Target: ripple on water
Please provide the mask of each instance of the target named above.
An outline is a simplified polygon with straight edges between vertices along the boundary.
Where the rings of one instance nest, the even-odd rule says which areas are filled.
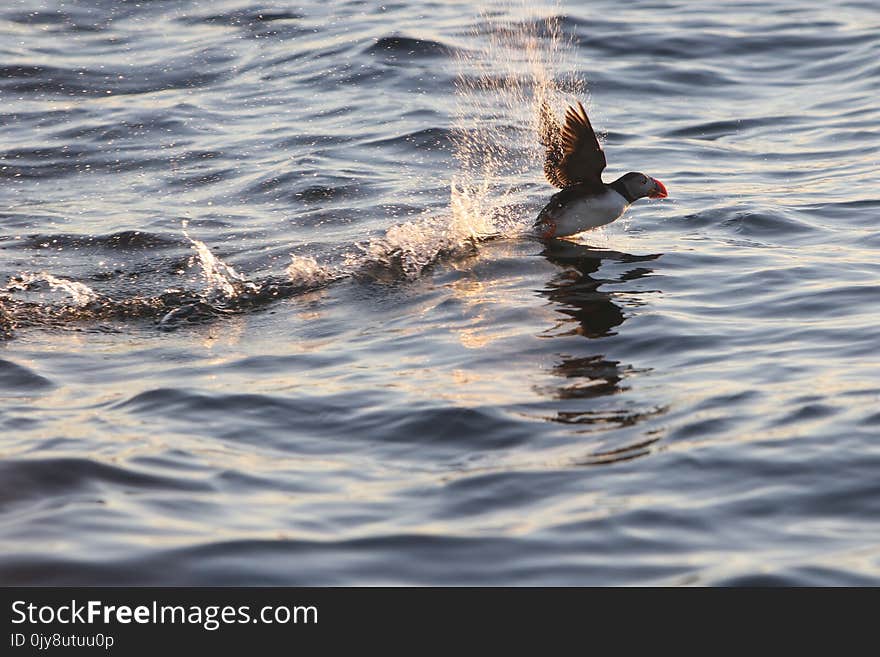
[[[33,93],[83,97],[106,97],[110,95],[130,95],[145,94],[176,89],[191,89],[215,84],[228,75],[225,65],[230,58],[203,51],[181,61],[167,61],[153,67],[143,67],[134,70],[125,68],[113,70],[75,69],[39,64],[19,64],[0,66],[0,89],[10,93]]]
[[[203,491],[211,489],[204,482],[186,477],[170,478],[83,458],[42,458],[38,459],[21,459],[0,464],[0,507],[8,511],[24,503],[39,503],[49,499],[63,500],[69,496],[99,493],[104,485],[125,489],[131,493],[138,490]]]
[[[48,379],[24,366],[5,359],[0,359],[0,388],[3,392],[3,396],[14,395],[19,392],[26,394],[39,390],[52,388],[54,384]],[[0,306],[0,312],[2,312],[2,306]]]

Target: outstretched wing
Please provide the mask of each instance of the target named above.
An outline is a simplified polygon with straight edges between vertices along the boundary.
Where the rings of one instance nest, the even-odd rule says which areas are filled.
[[[539,122],[540,140],[546,150],[544,168],[545,177],[553,185],[563,189],[567,185],[559,175],[559,167],[562,161],[564,154],[561,137],[561,127],[553,110],[545,100],[541,105],[539,111]]]
[[[541,106],[539,115],[541,140],[546,150],[544,169],[545,175],[551,184],[560,188],[565,188],[575,184],[584,182],[601,184],[601,174],[606,165],[605,156],[593,130],[588,117],[581,103],[577,102],[577,108],[570,106],[566,113],[564,126],[560,127],[559,123],[548,104],[544,102]]]

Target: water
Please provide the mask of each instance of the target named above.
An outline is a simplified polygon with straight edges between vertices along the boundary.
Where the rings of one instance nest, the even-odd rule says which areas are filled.
[[[868,2],[600,2],[554,6],[465,3],[319,3],[14,1],[0,9],[0,455],[0,581],[6,584],[876,584],[880,582],[880,321],[880,196],[877,185],[880,109],[880,12]],[[636,169],[664,181],[671,198],[633,205],[623,220],[570,242],[540,243],[524,234],[553,189],[542,180],[535,107],[545,98],[558,110],[577,97],[588,102],[594,126],[605,135],[609,179]]]

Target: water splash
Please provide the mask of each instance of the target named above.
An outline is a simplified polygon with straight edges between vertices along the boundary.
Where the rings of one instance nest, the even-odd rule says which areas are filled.
[[[88,286],[79,282],[56,277],[46,272],[24,272],[11,279],[3,291],[5,295],[26,294],[37,292],[40,296],[40,302],[45,304],[58,305],[63,304],[84,307],[100,298],[98,294]],[[48,293],[60,293],[60,295],[52,296]]]
[[[465,248],[473,246],[466,234],[457,232],[447,215],[428,216],[391,226],[383,235],[355,245],[355,250],[344,255],[344,264],[352,276],[388,280],[402,279],[413,280],[419,277],[425,269],[442,257],[461,253]]]
[[[331,267],[322,265],[312,256],[300,256],[291,254],[291,261],[286,270],[287,275],[292,284],[308,288],[318,287],[345,276],[345,272],[340,271]]]
[[[454,143],[454,152],[457,168],[450,181],[450,201],[448,212],[392,226],[382,235],[357,246],[358,252],[347,257],[347,265],[374,276],[379,272],[412,280],[440,258],[470,253],[483,240],[524,232],[531,224],[533,214],[526,194],[531,186],[544,180],[541,170],[544,155],[539,136],[539,109],[544,103],[559,111],[573,95],[582,99],[587,88],[575,71],[573,42],[564,36],[559,16],[541,17],[523,3],[517,12],[520,20],[502,20],[484,13],[471,32],[472,46],[458,51]]]
[[[454,222],[462,231],[487,235],[507,235],[521,231],[530,225],[532,217],[522,212],[523,191],[543,179],[541,168],[544,154],[540,142],[539,110],[545,103],[555,110],[561,109],[571,96],[584,97],[586,84],[575,72],[573,42],[564,36],[559,16],[541,17],[523,3],[516,15],[526,18],[515,21],[499,20],[484,14],[476,43],[483,46],[461,51],[458,61],[455,155],[459,168],[452,180],[450,205]]]
[[[330,268],[307,256],[293,256],[287,271],[291,281],[315,286],[346,276],[412,280],[422,275],[425,269],[444,257],[471,254],[481,241],[522,232],[531,225],[532,215],[526,192],[542,180],[543,148],[540,143],[539,108],[546,104],[560,111],[573,95],[583,99],[587,87],[575,71],[573,42],[564,36],[559,15],[543,16],[523,2],[512,14],[520,17],[516,20],[482,14],[471,31],[471,47],[457,51],[457,71],[454,152],[457,168],[450,179],[450,202],[448,210],[391,226],[382,234],[357,245],[343,257],[342,268]],[[225,295],[233,296],[244,279],[234,269],[217,260],[205,245],[188,237],[198,251],[206,279]]]
[[[185,219],[182,226],[183,234],[196,252],[196,260],[200,266],[205,279],[209,287],[209,294],[213,297],[231,299],[245,289],[250,290],[253,286],[246,277],[240,274],[232,267],[215,256],[204,242],[192,238],[187,231],[188,223]]]

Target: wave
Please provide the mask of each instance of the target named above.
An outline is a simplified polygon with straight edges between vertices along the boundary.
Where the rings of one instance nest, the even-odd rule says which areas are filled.
[[[253,9],[249,8],[220,14],[196,15],[190,15],[182,16],[176,19],[180,22],[193,25],[198,24],[236,26],[234,27],[250,26],[255,24],[304,19],[304,14],[286,11]]]
[[[284,39],[295,38],[311,31],[301,25],[302,14],[283,10],[265,10],[258,8],[248,8],[225,13],[202,15],[188,15],[179,17],[175,20],[181,23],[187,25],[237,29],[241,35],[247,38],[259,39],[276,38]]]
[[[103,97],[110,95],[129,95],[144,94],[175,89],[190,89],[212,85],[226,78],[231,73],[227,68],[232,56],[214,49],[201,51],[179,60],[161,62],[155,65],[115,69],[103,68],[99,70],[84,68],[75,69],[41,64],[20,63],[0,66],[0,90],[10,93],[31,93]]]
[[[189,491],[210,490],[209,484],[188,479],[159,476],[83,458],[43,458],[41,459],[18,459],[13,462],[0,464],[0,504],[6,509],[27,502],[38,502],[53,496],[61,497],[84,491],[98,491],[102,484],[119,485],[129,488]]]
[[[200,150],[191,150],[176,154],[172,157],[156,155],[146,157],[135,153],[123,158],[118,151],[111,155],[97,147],[74,149],[67,147],[61,147],[57,149],[16,149],[0,153],[3,162],[0,166],[0,179],[52,179],[86,173],[101,173],[116,174],[131,171],[167,170],[170,164],[180,166],[190,163],[219,158],[224,155],[218,151]]]
[[[180,246],[181,240],[157,233],[135,230],[126,230],[104,235],[47,234],[28,235],[14,238],[0,237],[0,244],[5,241],[13,243],[16,248],[33,249],[103,249],[115,251],[120,250],[126,251],[133,250],[156,250]]]
[[[391,60],[453,56],[459,51],[455,48],[437,41],[410,37],[393,35],[378,38],[373,44],[366,49],[367,53],[379,55]]]
[[[53,387],[52,382],[24,366],[0,358],[0,387],[4,392],[4,397],[11,391],[17,391],[21,390],[30,391],[40,389],[44,389]],[[2,319],[0,319],[0,331],[2,331]]]
[[[200,289],[185,289],[171,288],[157,295],[120,297],[99,292],[84,283],[45,272],[23,272],[11,277],[0,291],[0,337],[11,338],[16,329],[26,327],[47,327],[64,328],[76,323],[118,320],[153,320],[161,330],[172,330],[189,324],[202,323],[224,315],[244,312],[321,287],[338,278],[340,274],[331,268],[322,266],[312,257],[292,255],[284,277],[279,276],[250,279],[214,255],[203,242],[190,238],[184,228],[184,235],[195,253],[192,259],[200,271],[204,286]],[[141,239],[138,233],[122,233],[100,238],[72,238],[71,242],[83,245],[97,244],[105,247],[110,245],[141,249],[148,248],[149,240]],[[46,243],[37,241],[38,249]]]
[[[431,127],[401,135],[367,142],[363,145],[374,147],[391,147],[407,151],[416,151],[421,153],[427,150],[451,150],[454,143],[455,131],[449,128],[437,127]]]
[[[786,115],[782,116],[771,116],[756,118],[744,118],[703,123],[678,128],[665,132],[666,137],[678,137],[695,138],[712,141],[727,136],[737,134],[755,127],[767,127],[776,128],[781,125],[786,125],[799,121],[798,117]]]

